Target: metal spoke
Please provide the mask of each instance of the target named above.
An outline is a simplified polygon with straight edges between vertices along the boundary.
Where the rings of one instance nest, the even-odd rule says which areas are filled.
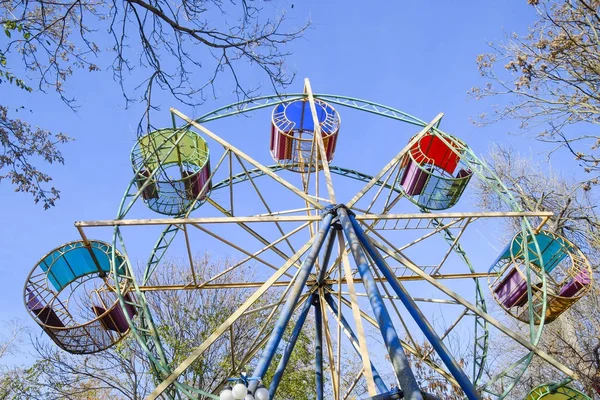
[[[363,370],[367,385],[368,392],[372,396],[376,394],[374,381],[370,366],[371,364],[364,329],[362,323],[361,312],[355,292],[354,281],[351,270],[348,254],[345,248],[345,240],[341,231],[337,231],[338,245],[338,250],[341,256],[344,273],[349,292],[350,300],[350,306],[357,330],[359,347],[363,365]],[[342,301],[345,299],[341,298],[338,300]]]
[[[404,156],[414,145],[423,136],[443,117],[443,113],[440,113],[426,126],[416,135],[408,143],[381,171],[373,177],[369,183],[358,192],[350,201],[346,203],[347,207],[351,208],[379,181],[381,177],[399,162]]]

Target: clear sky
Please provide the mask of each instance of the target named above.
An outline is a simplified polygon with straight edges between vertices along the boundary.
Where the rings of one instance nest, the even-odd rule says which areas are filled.
[[[302,92],[302,78],[309,77],[315,93],[331,93],[367,99],[397,108],[428,121],[440,112],[445,112],[442,128],[466,141],[479,154],[486,154],[489,142],[518,143],[527,153],[531,142],[521,137],[510,137],[513,126],[506,123],[479,129],[468,120],[489,109],[490,103],[468,100],[467,91],[474,85],[482,84],[475,61],[477,55],[487,50],[486,41],[502,40],[505,30],[523,32],[534,16],[534,10],[523,1],[375,1],[369,2],[322,0],[274,2],[274,8],[286,8],[290,25],[300,25],[309,18],[313,25],[300,40],[289,45],[290,56],[287,66],[298,74],[289,92]],[[116,215],[120,200],[132,175],[129,154],[135,140],[135,129],[140,116],[140,108],[125,109],[119,88],[106,67],[112,61],[108,52],[97,61],[104,71],[91,74],[78,70],[66,86],[80,107],[75,114],[52,93],[21,93],[6,85],[0,86],[1,103],[17,107],[23,103],[33,111],[22,115],[33,123],[50,130],[66,132],[77,140],[62,147],[66,165],[48,167],[62,196],[56,207],[47,211],[33,204],[29,195],[13,193],[10,184],[0,184],[0,270],[2,278],[0,321],[20,319],[29,326],[36,326],[27,316],[22,299],[23,284],[30,270],[45,253],[61,244],[79,237],[72,223],[77,220],[110,219]],[[405,130],[397,134],[382,131],[390,126],[372,119],[349,119],[353,125],[345,124],[342,110],[342,140],[347,141],[344,146],[346,167],[353,168],[352,159],[360,157],[363,163],[370,163],[369,172],[376,172],[384,163],[377,154],[361,152],[361,143],[379,138],[380,146],[399,150],[416,130]],[[247,135],[244,151],[268,154],[268,117],[248,124],[244,119],[234,119],[224,124],[228,136]],[[156,114],[157,125],[169,123],[168,107],[172,106],[192,115],[199,115],[233,101],[233,96],[222,92],[219,97],[194,110],[165,98],[161,100],[163,115]],[[151,247],[157,237],[153,234],[139,238]],[[110,230],[102,230],[96,237],[110,242]],[[487,247],[491,260],[497,250]],[[270,93],[266,85],[262,93]],[[503,244],[493,243],[497,249]],[[487,270],[488,264],[478,269]]]

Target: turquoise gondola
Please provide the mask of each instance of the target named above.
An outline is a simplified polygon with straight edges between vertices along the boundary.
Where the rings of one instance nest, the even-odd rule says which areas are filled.
[[[24,300],[27,311],[54,342],[65,351],[76,354],[90,354],[106,349],[120,341],[130,331],[126,315],[131,319],[137,314],[133,295],[126,293],[128,288],[121,288],[125,294],[126,308],[123,310],[113,290],[114,284],[111,279],[112,259],[113,250],[115,254],[115,268],[124,268],[125,260],[123,256],[106,243],[98,241],[74,241],[61,246],[51,251],[40,260],[29,274],[24,291]]]
[[[490,269],[491,276],[490,285],[491,293],[498,304],[511,315],[523,322],[530,322],[527,289],[527,277],[529,274],[532,291],[533,310],[536,325],[541,321],[542,305],[546,303],[545,324],[553,321],[580,299],[590,288],[592,284],[592,271],[588,260],[575,245],[564,238],[554,233],[546,231],[541,231],[535,235],[535,242],[530,235],[525,242],[522,234],[517,234],[505,248]],[[547,291],[545,296],[541,289],[542,285],[541,273],[545,275]]]

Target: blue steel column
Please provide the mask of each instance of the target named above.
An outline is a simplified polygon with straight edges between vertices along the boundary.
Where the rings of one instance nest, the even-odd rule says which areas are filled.
[[[313,303],[315,315],[315,328],[316,332],[315,339],[315,366],[316,392],[317,400],[323,400],[324,386],[323,361],[323,337],[322,314],[319,297],[319,295],[315,294],[313,299]],[[325,278],[336,235],[335,231],[331,229],[328,235],[318,277],[317,278],[317,285],[320,286]]]
[[[269,386],[270,398],[274,399],[275,394],[293,350],[308,314],[315,295],[313,294],[306,299],[300,315],[292,333],[288,343]]]
[[[325,251],[322,262],[321,267],[317,280],[318,284],[320,285],[325,277],[327,271],[327,267],[329,263],[330,257],[333,247],[335,240],[336,234],[335,230],[331,230],[327,239],[325,246]]]
[[[420,390],[410,366],[406,355],[403,351],[400,340],[378,289],[374,278],[354,230],[346,209],[342,207],[338,209],[338,215],[354,258],[378,324],[395,372],[399,383],[404,393],[406,400],[423,400]]]
[[[342,325],[350,337],[352,342],[358,344],[359,343],[358,339],[352,330],[349,324],[345,318],[343,314],[339,314],[336,304],[330,293],[325,294],[325,299],[333,311],[336,317],[340,316],[340,321]],[[374,382],[378,389],[381,394],[388,392],[388,389],[372,362],[370,364]],[[357,348],[353,346],[359,356],[361,356],[360,352]]]
[[[315,328],[316,332],[315,339],[315,361],[316,395],[316,400],[323,400],[324,386],[323,359],[323,324],[322,313],[319,296],[315,294],[313,305],[314,305],[315,319]],[[332,229],[329,233],[325,246],[321,267],[317,280],[317,285],[320,286],[325,278],[336,235],[335,230]]]
[[[327,212],[323,219],[319,230],[315,236],[314,240],[309,252],[296,276],[293,286],[287,295],[287,299],[285,304],[278,319],[255,369],[253,376],[254,380],[250,381],[249,389],[254,393],[258,385],[258,380],[263,378],[276,352],[299,298],[324,242],[325,238],[331,227],[331,223],[333,216],[332,212]]]
[[[322,314],[319,297],[315,296],[315,301],[313,303],[315,314],[315,327],[316,331],[315,352],[316,393],[317,400],[323,400],[323,390],[324,386],[323,377],[323,337]]]
[[[360,242],[371,258],[379,268],[387,280],[388,283],[396,293],[404,305],[426,337],[438,354],[469,400],[480,400],[481,396],[477,392],[474,386],[462,369],[454,359],[442,341],[422,313],[410,295],[397,279],[385,261],[369,240],[362,228],[351,214],[349,219]]]

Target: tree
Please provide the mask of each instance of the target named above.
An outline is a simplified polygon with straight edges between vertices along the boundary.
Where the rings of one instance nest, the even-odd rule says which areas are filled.
[[[34,399],[38,398],[40,391],[36,384],[37,377],[35,372],[30,369],[23,368],[18,366],[10,366],[3,362],[0,366],[0,399],[30,398]],[[11,328],[7,329],[8,334],[0,336],[0,361],[4,361],[8,355],[14,355],[19,347],[25,340],[25,328],[17,321],[13,321],[6,325]]]
[[[548,228],[576,244],[586,255],[595,266],[600,262],[600,243],[597,236],[600,225],[593,195],[586,190],[586,185],[569,181],[553,170],[545,172],[543,166],[529,158],[522,155],[515,149],[495,145],[491,148],[487,163],[500,180],[504,182],[513,196],[523,209],[534,211],[551,211],[555,214],[548,220]],[[478,180],[474,196],[477,207],[491,211],[509,211],[506,204],[499,198],[494,190]],[[520,222],[516,220],[507,220],[511,225],[506,227],[508,231],[514,233],[520,230]],[[540,223],[539,218],[532,223]]]
[[[59,149],[60,144],[68,142],[70,138],[62,133],[54,134],[50,131],[39,128],[33,128],[29,123],[17,118],[9,118],[7,107],[0,105],[0,143],[5,151],[0,156],[0,183],[7,178],[15,187],[15,191],[31,193],[36,204],[41,201],[45,209],[52,207],[59,198],[59,190],[54,187],[48,188],[44,185],[53,179],[47,174],[41,171],[35,166],[36,159],[40,158],[47,163],[64,163],[64,159]]]
[[[512,32],[506,43],[490,43],[491,51],[477,57],[478,69],[487,82],[485,86],[473,88],[470,92],[475,98],[502,97],[507,103],[496,108],[492,116],[483,115],[480,122],[486,124],[508,119],[520,120],[520,127],[525,130],[535,130],[538,140],[554,143],[558,145],[553,151],[563,147],[573,154],[579,165],[590,174],[588,185],[597,184],[600,171],[600,137],[596,128],[600,122],[600,95],[598,89],[600,82],[600,0],[527,0],[535,8],[537,20],[524,37]]]
[[[9,329],[6,329],[7,334],[0,335],[0,360],[8,355],[14,354],[15,348],[19,345],[22,338],[22,333],[24,329],[22,325],[16,321],[13,321],[4,325]]]
[[[126,103],[141,101],[146,105],[139,126],[140,134],[150,128],[150,112],[159,108],[157,93],[166,93],[179,102],[193,106],[203,103],[210,96],[217,97],[217,86],[233,91],[240,99],[249,96],[260,88],[260,79],[252,80],[254,76],[264,77],[276,89],[287,86],[295,76],[286,69],[285,62],[290,53],[283,47],[303,34],[306,24],[296,29],[286,26],[285,13],[265,9],[271,3],[258,0],[245,0],[226,2],[218,0],[184,0],[178,4],[163,0],[128,0],[124,1],[70,0],[59,2],[48,0],[9,0],[0,2],[0,25],[5,33],[0,32],[0,84],[13,84],[21,90],[45,92],[49,90],[56,92],[61,100],[73,108],[77,107],[76,99],[65,90],[65,82],[79,69],[95,72],[105,68],[111,70],[114,78],[120,86]],[[27,122],[10,116],[11,107],[0,103],[0,143],[5,151],[0,158],[0,181],[8,179],[15,185],[16,190],[31,193],[36,203],[42,201],[45,208],[53,206],[60,193],[55,187],[45,188],[51,177],[35,167],[40,156],[43,163],[64,162],[58,146],[70,139],[65,135],[31,127]],[[108,46],[111,57],[105,66],[101,53]],[[224,74],[229,77],[231,84],[225,86],[220,82]],[[238,70],[245,64],[258,74]]]
[[[31,340],[36,361],[32,366],[12,369],[0,376],[0,398],[37,399],[118,399],[143,400],[162,379],[154,377],[145,353],[130,334],[122,341],[105,351],[90,355],[71,355],[61,350],[43,336]],[[226,319],[231,315],[249,294],[249,290],[229,289],[188,290],[147,292],[147,299],[153,312],[153,318],[160,333],[167,356],[172,362],[173,368],[189,355],[192,348],[200,344]],[[270,309],[266,308],[263,312],[254,313],[233,325],[231,335],[234,344],[233,351],[237,364],[234,371],[231,364],[232,351],[228,335],[212,344],[200,359],[181,376],[180,381],[209,392],[217,392],[227,379],[250,369],[255,361],[254,357],[247,363],[241,363],[240,357],[245,354],[258,334]],[[281,399],[311,399],[305,388],[314,387],[313,356],[312,349],[314,345],[309,325],[296,346],[278,392]],[[147,284],[151,285],[175,283],[192,280],[190,269],[174,261],[164,263]],[[196,259],[194,268],[197,279],[206,279],[227,268],[227,262],[204,257]],[[251,275],[251,271],[238,268],[218,279],[215,283],[237,282]],[[257,307],[275,302],[275,298],[265,294],[265,298],[256,303]],[[271,331],[267,329],[261,337]]]
[[[52,343],[44,338],[32,337],[32,343],[36,360],[30,367],[14,368],[0,379],[0,386],[7,391],[2,398],[19,399],[43,399],[98,400],[111,398],[116,399],[143,400],[153,389],[151,377],[147,372],[149,364],[134,340],[130,336],[109,350],[95,355],[71,355],[59,349]]]
[[[524,210],[539,211],[552,211],[555,215],[550,218],[545,228],[555,232],[571,241],[581,248],[595,268],[600,259],[600,244],[598,238],[598,218],[591,194],[582,184],[568,181],[552,170],[545,172],[542,166],[531,159],[520,155],[513,149],[496,146],[491,149],[488,163],[495,173],[506,185]],[[580,378],[579,382],[586,393],[595,393],[600,382],[600,363],[598,358],[600,323],[600,292],[598,288],[598,273],[594,270],[595,280],[592,289],[581,299],[555,321],[545,326],[540,344],[541,348],[576,372]],[[539,358],[535,359],[515,389],[514,396],[523,395],[539,384],[556,381],[557,371]],[[497,194],[482,182],[477,181],[474,196],[480,208],[490,211],[508,211],[506,204],[501,201]],[[502,356],[496,367],[501,370],[507,366],[502,363],[522,357],[522,348],[511,349],[511,343],[506,343],[494,340]],[[508,219],[505,228],[507,238],[520,231],[520,221]],[[527,325],[512,320],[513,328],[522,330],[526,335]]]
[[[461,400],[465,398],[464,393],[458,385],[448,382],[445,378],[441,377],[439,373],[433,370],[419,357],[409,353],[407,356],[413,366],[415,377],[421,388],[423,395],[428,395],[427,399]],[[431,357],[437,365],[443,364],[437,355],[433,350],[433,347],[428,342],[424,342],[421,346],[423,353],[431,353]],[[465,367],[461,358],[459,361],[461,367]]]

